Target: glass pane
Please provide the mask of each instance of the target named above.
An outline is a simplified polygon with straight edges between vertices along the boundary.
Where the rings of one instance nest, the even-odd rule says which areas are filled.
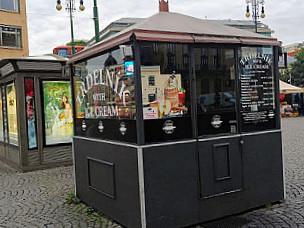
[[[44,110],[45,141],[46,145],[51,145],[63,143],[68,143],[72,142],[73,130],[73,124],[71,95],[71,91],[70,82],[64,81],[42,81],[43,88]]]
[[[7,107],[7,111],[8,127],[9,139],[9,143],[14,145],[18,145],[18,134],[17,115],[17,111],[16,96],[16,92],[14,83],[13,83],[6,85],[6,89]]]
[[[7,33],[3,32],[2,35],[2,42],[3,46],[14,47],[16,47],[16,34]]]
[[[19,0],[0,0],[0,9],[1,9],[7,10],[14,11],[18,12],[19,10]]]
[[[0,141],[4,141],[4,133],[3,118],[3,110],[2,95],[2,90],[0,87]]]
[[[274,79],[273,68],[273,51],[272,47],[242,47],[241,52],[239,57],[240,71],[241,104],[242,130],[246,132],[249,131],[269,129],[276,128],[275,107]]]
[[[111,139],[132,142],[136,142],[136,120],[135,91],[133,52],[130,46],[122,46],[118,49],[106,52],[101,55],[78,64],[75,69],[75,76],[74,80],[76,101],[77,135],[80,135],[89,137]]]
[[[188,138],[192,138],[192,131],[190,113],[190,97],[189,60],[188,45],[169,43],[149,43],[140,44],[141,64],[142,94],[143,104],[143,117],[145,121],[145,136],[147,142],[153,142]]]
[[[237,132],[236,110],[235,87],[235,66],[234,49],[204,48],[195,48],[196,85],[198,121],[198,132],[199,136],[212,134],[227,133],[233,133]]]
[[[26,97],[25,95],[26,109],[27,120],[28,138],[28,143],[29,149],[32,149],[37,147],[36,127],[36,117],[35,108],[34,89],[34,83],[33,79],[27,78],[29,79],[25,79],[25,89]]]
[[[58,55],[61,56],[67,56],[68,54],[68,50],[66,49],[59,49],[58,51]]]
[[[8,142],[8,126],[7,111],[7,107],[6,103],[7,105],[6,99],[7,101],[6,97],[5,86],[2,86],[2,92],[1,90],[2,94],[3,110],[3,116],[4,138],[4,142]]]

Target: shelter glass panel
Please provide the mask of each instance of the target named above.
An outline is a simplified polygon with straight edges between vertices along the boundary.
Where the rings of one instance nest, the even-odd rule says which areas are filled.
[[[26,111],[27,125],[28,141],[28,145],[29,149],[33,149],[37,147],[36,125],[36,111],[35,106],[34,87],[34,82],[33,78],[26,78],[25,81],[25,97]]]
[[[246,132],[250,131],[271,129],[276,128],[276,116],[275,93],[275,89],[273,65],[273,47],[242,47],[239,56],[240,73],[239,78],[241,95],[240,100],[240,107],[242,127],[242,131]]]
[[[194,52],[195,56],[196,82],[197,112],[198,136],[228,133],[236,133],[238,128],[236,116],[235,69],[235,53],[234,49],[218,48],[195,48]]]
[[[108,139],[131,142],[136,142],[136,120],[135,92],[134,69],[133,52],[131,46],[123,45],[115,49],[105,52],[98,56],[79,63],[75,65],[75,75],[73,80],[75,95],[76,127],[76,135],[88,137]]]
[[[4,129],[3,114],[3,105],[2,92],[2,88],[0,88],[0,141],[2,141],[3,143],[4,139]]]
[[[73,135],[73,124],[71,94],[71,89],[70,82],[64,81],[42,81],[43,93],[44,115],[44,121],[45,145],[54,145],[64,143],[71,143]]]
[[[192,133],[190,109],[190,88],[189,65],[189,46],[185,44],[165,43],[145,42],[140,44],[142,93],[143,107],[143,116],[145,127],[145,138],[146,142],[154,142],[172,140],[187,138],[192,138]],[[153,77],[153,84],[151,82]]]
[[[1,87],[1,91],[3,106],[2,110],[3,112],[3,120],[4,136],[4,142],[8,142],[8,126],[7,111],[7,107],[6,103],[7,104],[6,94],[5,90],[6,92],[6,88],[4,85]]]
[[[15,84],[13,83],[11,83],[6,85],[6,89],[7,109],[7,115],[8,125],[9,143],[15,145],[19,146],[18,145],[18,132],[17,113],[17,106],[16,95]]]

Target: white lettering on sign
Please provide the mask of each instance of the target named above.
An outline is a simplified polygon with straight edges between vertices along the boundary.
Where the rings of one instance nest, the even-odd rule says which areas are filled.
[[[88,74],[85,78],[84,83],[83,81],[80,87],[81,92],[80,90],[77,95],[77,100],[80,104],[81,105],[82,104],[81,99],[80,97],[84,98],[87,94],[93,87],[94,86],[107,86],[111,88],[111,90],[115,92],[115,94],[119,96],[119,98],[123,100],[123,104],[126,108],[126,94],[130,94],[130,90],[125,90],[126,85],[123,83],[119,83],[120,77],[119,78],[120,72],[120,70],[116,75],[114,71],[110,72],[107,68],[104,73],[103,69],[97,69],[93,71],[93,76],[92,74]],[[105,94],[95,94],[95,98],[93,94],[93,100],[96,101],[105,100]]]
[[[92,118],[90,119],[105,117],[109,117],[118,116],[118,110],[117,106],[110,105],[108,106],[101,106],[89,107],[85,108],[85,118]]]
[[[97,101],[105,101],[106,100],[106,96],[105,93],[99,93],[97,94],[93,94],[93,98],[94,102]]]
[[[258,60],[263,60],[269,64],[271,64],[272,61],[269,55],[265,55],[261,53],[252,53],[242,58],[240,61],[241,64],[244,65],[250,60],[253,60],[253,63],[256,64],[263,64],[261,63],[263,62]]]

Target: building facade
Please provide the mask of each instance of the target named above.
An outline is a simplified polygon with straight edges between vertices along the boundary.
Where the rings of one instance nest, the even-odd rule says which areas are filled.
[[[0,3],[0,59],[7,58],[24,57],[29,55],[28,38],[27,26],[26,11],[26,0],[1,0]]]

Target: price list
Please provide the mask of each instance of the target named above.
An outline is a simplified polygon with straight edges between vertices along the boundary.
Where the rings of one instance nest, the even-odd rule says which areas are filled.
[[[264,57],[257,56],[259,57],[253,58],[241,65],[240,85],[241,95],[241,111],[242,115],[243,123],[264,123],[274,118],[274,88],[272,70],[268,60],[267,62]]]

